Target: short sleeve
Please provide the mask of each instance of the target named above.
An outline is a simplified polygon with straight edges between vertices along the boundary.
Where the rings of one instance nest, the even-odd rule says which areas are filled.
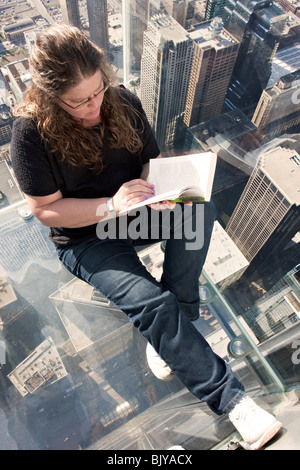
[[[150,159],[155,158],[160,154],[160,150],[157,143],[154,133],[151,127],[144,110],[141,103],[139,99],[137,99],[138,103],[138,108],[142,116],[144,125],[143,136],[144,147],[141,155],[143,163],[147,163]]]
[[[33,196],[45,196],[55,193],[59,189],[52,171],[45,147],[36,126],[32,120],[20,117],[15,120],[13,125],[11,145],[11,157],[13,169],[21,190],[26,194]]]

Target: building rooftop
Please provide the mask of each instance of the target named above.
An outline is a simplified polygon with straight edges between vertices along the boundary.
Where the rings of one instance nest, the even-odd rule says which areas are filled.
[[[110,42],[115,46],[119,46],[123,44],[123,37],[122,18],[122,14],[120,13],[115,13],[108,16],[109,28],[109,32]]]
[[[267,89],[273,86],[279,81],[281,77],[289,73],[295,72],[300,69],[300,44],[297,44],[277,52],[272,62],[272,72],[267,85]]]
[[[157,15],[152,17],[149,26],[150,26],[151,22],[155,28],[164,39],[178,43],[188,40],[188,34],[186,30],[174,19],[170,16],[166,15]],[[153,26],[151,29],[153,30]]]
[[[300,201],[300,155],[294,150],[280,147],[271,150],[270,152],[264,154],[264,156],[261,161],[261,165],[264,170],[264,172],[289,201],[290,203],[299,205]]]
[[[273,2],[269,0],[265,1],[258,0],[255,5],[253,10],[255,11],[259,11],[260,15],[264,18],[266,22],[271,23],[283,20],[287,22],[288,15],[279,4],[273,3]]]
[[[4,308],[5,307],[15,301],[17,298],[13,288],[6,278],[0,277],[0,309]]]
[[[4,125],[10,122],[11,121],[12,123],[12,115],[9,107],[5,104],[1,104],[0,107],[0,126]]]
[[[2,193],[6,198],[7,204],[13,204],[24,199],[21,193],[13,175],[6,161],[0,161],[0,189]],[[0,209],[2,209],[1,205]]]
[[[23,59],[18,61],[9,64],[3,68],[4,72],[7,71],[10,79],[13,83],[11,85],[13,88],[13,85],[17,86],[21,93],[24,94],[28,87],[31,77],[29,71],[29,63],[28,59]]]
[[[7,33],[15,31],[19,29],[27,28],[30,27],[34,27],[35,25],[34,21],[30,18],[26,18],[28,19],[21,19],[21,20],[7,25],[3,27],[4,32]]]
[[[216,220],[214,227],[211,241],[204,268],[206,272],[214,283],[217,284],[227,279],[230,283],[230,278],[234,278],[237,273],[240,273],[248,267],[249,263],[245,257],[218,222]]]
[[[201,46],[201,48],[212,47],[217,50],[227,47],[233,44],[238,44],[237,40],[223,28],[223,24],[221,18],[215,18],[211,20],[197,25],[193,31],[189,32],[189,36]]]

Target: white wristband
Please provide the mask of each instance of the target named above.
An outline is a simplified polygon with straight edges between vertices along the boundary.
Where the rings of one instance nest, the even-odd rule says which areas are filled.
[[[113,217],[117,217],[117,212],[115,210],[113,203],[112,197],[109,197],[107,200],[107,207],[108,211]]]

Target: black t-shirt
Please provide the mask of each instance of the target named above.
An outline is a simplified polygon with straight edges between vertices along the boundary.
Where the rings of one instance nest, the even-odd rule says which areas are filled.
[[[103,146],[103,158],[104,168],[100,174],[83,167],[74,167],[62,161],[59,155],[47,152],[44,144],[33,120],[20,117],[16,119],[13,126],[11,146],[11,158],[16,177],[22,191],[26,194],[33,196],[44,196],[52,194],[60,190],[64,198],[96,198],[113,196],[123,183],[140,177],[142,166],[152,158],[156,158],[160,152],[151,128],[138,98],[125,90],[119,89],[120,94],[126,98],[143,115],[143,123],[138,124],[143,131],[142,135],[144,147],[140,155],[133,155],[124,148],[118,149],[111,149],[108,142],[107,133],[104,137]],[[96,235],[96,225],[79,228],[52,227],[50,231],[50,237],[55,244],[60,245],[76,244],[86,239]],[[97,125],[94,132],[99,132]]]

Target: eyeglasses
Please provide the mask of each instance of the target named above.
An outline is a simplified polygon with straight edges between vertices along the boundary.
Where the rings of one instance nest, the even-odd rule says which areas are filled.
[[[66,105],[75,110],[79,110],[82,109],[87,106],[89,102],[93,99],[98,97],[102,94],[104,95],[110,85],[106,85],[104,88],[97,92],[93,94],[93,96],[84,101],[78,105],[77,106],[73,106],[65,102],[64,100],[60,99],[60,101],[64,103]]]

